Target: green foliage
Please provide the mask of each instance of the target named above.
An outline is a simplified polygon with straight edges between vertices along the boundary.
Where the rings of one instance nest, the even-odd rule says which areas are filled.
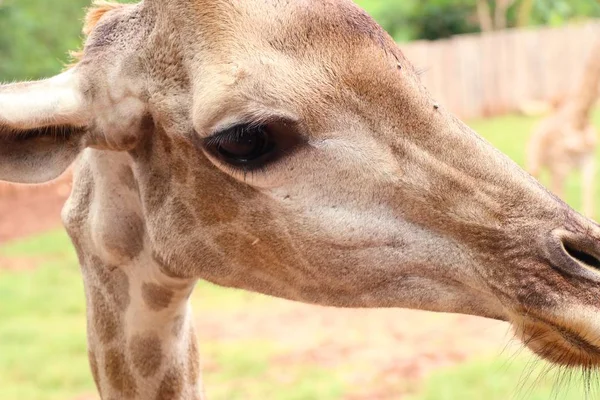
[[[418,2],[414,8],[408,20],[413,28],[413,37],[415,38],[432,40],[449,37],[458,34],[479,32],[479,27],[474,16],[475,12],[474,4],[472,0],[456,0],[451,3],[446,0],[430,0],[426,1]]]
[[[600,18],[600,2],[597,0],[536,0],[534,4],[531,23],[539,25],[549,25],[556,26],[561,25],[568,21],[586,18]]]
[[[60,71],[68,59],[67,52],[79,48],[81,43],[80,32],[85,7],[89,5],[89,0],[54,0],[50,2],[39,0],[6,0],[0,7],[0,80],[16,80],[35,79],[55,74]]]
[[[478,26],[474,17],[474,0],[455,0],[451,2],[447,0],[430,0],[426,1],[408,0],[357,0],[357,3],[373,16],[392,37],[399,41],[405,41],[417,39],[428,39],[432,40],[451,36],[455,34],[477,32]]]

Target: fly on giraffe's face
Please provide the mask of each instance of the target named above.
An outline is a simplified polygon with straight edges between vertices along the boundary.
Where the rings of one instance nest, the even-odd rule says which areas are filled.
[[[67,226],[81,253],[100,253],[113,264],[126,264],[132,260],[151,260],[157,268],[147,273],[169,282],[194,282],[199,279],[301,301],[343,307],[403,307],[478,315],[512,322],[519,338],[540,355],[556,363],[591,368],[600,364],[600,228],[567,206],[432,99],[409,62],[386,33],[362,11],[347,1],[255,1],[147,0],[141,4],[115,7],[91,15],[89,39],[77,65],[56,80],[0,87],[0,178],[18,181],[41,181],[61,172],[78,154],[83,153],[66,217]],[[37,145],[40,135],[26,136],[32,130],[44,132],[59,116],[60,128],[72,133],[46,147]],[[68,213],[91,209],[95,217],[82,222]],[[36,102],[25,95],[31,91],[43,91],[46,97]],[[78,240],[87,231],[89,239]]]

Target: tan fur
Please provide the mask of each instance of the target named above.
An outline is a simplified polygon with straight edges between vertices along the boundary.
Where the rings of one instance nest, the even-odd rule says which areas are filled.
[[[112,2],[100,0],[95,0],[92,6],[87,10],[82,31],[84,38],[90,34],[104,15],[109,12],[126,6],[126,4]],[[83,56],[83,50],[73,50],[69,52],[70,62],[66,65],[67,69],[74,67],[80,61]]]
[[[59,79],[0,87],[0,174],[0,179],[39,182],[58,175],[76,159],[73,191],[63,211],[63,221],[77,251],[86,291],[90,366],[103,399],[204,399],[190,298],[198,279],[304,302],[341,307],[401,307],[470,314],[510,321],[518,334],[534,351],[553,362],[590,368],[600,365],[599,331],[600,275],[593,261],[600,258],[600,228],[568,207],[433,100],[394,41],[363,11],[347,0],[147,0],[134,6],[104,7],[89,18],[91,27],[80,61]],[[206,140],[236,124],[264,126],[279,156],[251,171],[231,165]],[[542,335],[551,337],[556,346],[541,346],[528,339]],[[53,137],[44,130],[49,121],[65,134]],[[23,141],[4,133],[18,131]]]
[[[106,13],[126,6],[125,4],[105,1],[99,0],[95,0],[92,7],[88,9],[84,22],[84,25],[82,31],[85,36],[88,36],[93,30],[96,26],[100,20]]]

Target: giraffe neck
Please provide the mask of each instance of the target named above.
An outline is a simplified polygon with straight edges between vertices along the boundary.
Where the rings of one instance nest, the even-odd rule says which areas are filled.
[[[135,262],[118,268],[93,259],[84,263],[84,278],[88,303],[88,335],[90,364],[94,378],[103,399],[200,399],[199,359],[191,309],[188,298],[194,288],[192,283],[171,282],[167,279],[152,272],[159,268],[148,258],[143,255]]]
[[[168,277],[163,272],[164,266],[153,256],[141,212],[137,190],[127,156],[90,150],[85,154],[75,174],[73,191],[63,211],[63,220],[78,254],[83,276],[87,307],[89,359],[91,370],[102,399],[144,400],[181,399],[202,399],[198,353],[189,298],[197,280]]]

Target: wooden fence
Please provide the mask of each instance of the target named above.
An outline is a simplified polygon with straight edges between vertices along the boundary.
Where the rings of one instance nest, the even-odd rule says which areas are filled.
[[[464,119],[492,116],[520,110],[523,105],[533,102],[552,102],[565,96],[580,78],[589,53],[595,40],[600,37],[600,20],[583,24],[566,26],[558,28],[541,28],[513,29],[485,34],[463,35],[440,41],[419,41],[400,45],[403,52],[417,69],[424,70],[422,80],[436,99],[447,108]]]

